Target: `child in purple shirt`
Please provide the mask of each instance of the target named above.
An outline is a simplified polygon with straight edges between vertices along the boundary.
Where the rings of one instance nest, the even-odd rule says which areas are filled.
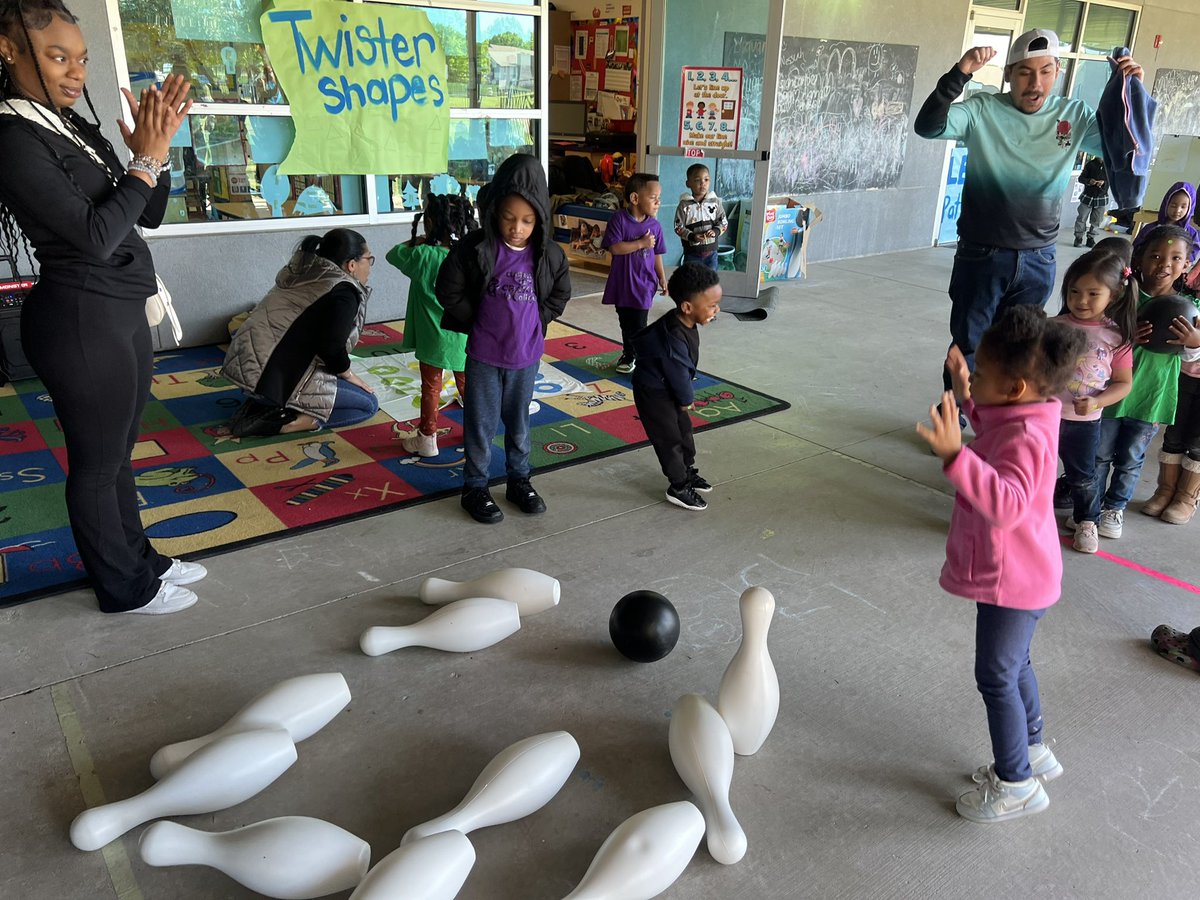
[[[655,218],[661,199],[661,186],[656,175],[639,173],[632,175],[626,185],[627,208],[618,212],[609,222],[601,244],[613,255],[603,297],[603,304],[615,305],[622,335],[623,351],[616,365],[616,372],[624,374],[632,372],[637,364],[632,340],[635,334],[645,327],[656,289],[661,295],[668,292],[662,256],[666,251],[662,227]]]
[[[437,278],[437,295],[445,310],[441,327],[468,334],[464,428],[465,465],[461,505],[476,521],[491,525],[504,519],[488,488],[492,444],[500,420],[504,423],[507,482],[506,498],[527,514],[544,513],[546,504],[530,484],[529,405],[543,350],[546,326],[561,314],[571,293],[568,262],[550,234],[549,193],[544,169],[535,157],[518,153],[503,162],[478,202],[483,228],[458,241],[442,265]]]

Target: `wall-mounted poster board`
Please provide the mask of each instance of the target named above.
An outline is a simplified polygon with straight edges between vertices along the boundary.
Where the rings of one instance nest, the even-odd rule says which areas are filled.
[[[709,149],[736,149],[737,145],[742,99],[742,69],[737,67],[682,67],[679,142],[679,147]]]

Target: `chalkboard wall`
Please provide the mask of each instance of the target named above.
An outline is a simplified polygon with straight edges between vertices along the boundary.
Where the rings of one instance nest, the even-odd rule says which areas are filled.
[[[1200,72],[1180,69],[1159,68],[1156,74],[1152,94],[1158,104],[1155,125],[1156,134],[1200,136]]]
[[[897,186],[903,168],[918,46],[784,37],[780,65],[770,183],[770,195],[801,194],[890,188]],[[726,33],[723,64],[743,67],[747,73],[743,96],[741,147],[753,147],[758,131],[762,91],[762,34]],[[716,189],[721,198],[747,197],[753,192],[750,167],[721,166]]]

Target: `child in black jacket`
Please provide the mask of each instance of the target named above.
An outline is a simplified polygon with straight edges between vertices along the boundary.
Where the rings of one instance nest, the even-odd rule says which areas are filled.
[[[637,334],[633,339],[638,365],[632,377],[636,409],[670,485],[665,495],[671,503],[689,510],[704,510],[708,504],[698,493],[711,491],[712,487],[695,468],[695,447],[690,413],[694,398],[692,383],[698,365],[699,337],[696,325],[705,326],[717,316],[722,292],[716,271],[700,263],[685,263],[673,273],[668,282],[668,292],[677,306]]]

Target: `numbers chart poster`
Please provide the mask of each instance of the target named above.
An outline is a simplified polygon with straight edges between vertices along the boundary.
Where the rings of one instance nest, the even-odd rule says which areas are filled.
[[[743,69],[739,67],[683,67],[680,111],[679,147],[703,150],[736,150],[741,116]]]

